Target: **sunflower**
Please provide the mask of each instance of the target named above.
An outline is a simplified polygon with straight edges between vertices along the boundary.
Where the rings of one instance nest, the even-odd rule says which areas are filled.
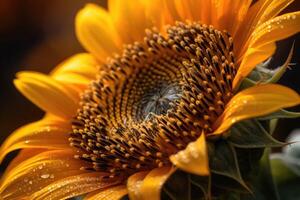
[[[138,0],[132,1],[108,0],[108,11],[90,3],[76,15],[76,32],[79,40],[88,52],[76,55],[62,63],[48,75],[35,72],[19,72],[14,83],[18,90],[46,113],[43,119],[18,129],[5,141],[0,150],[1,161],[11,151],[22,149],[4,173],[1,181],[0,192],[2,199],[66,199],[86,194],[85,199],[119,199],[128,194],[130,199],[160,199],[164,185],[178,171],[198,177],[210,177],[215,174],[230,177],[247,187],[243,182],[237,166],[227,175],[226,163],[231,157],[232,143],[240,147],[246,142],[248,146],[263,147],[268,145],[247,141],[247,130],[254,126],[263,129],[261,123],[256,121],[257,117],[269,115],[284,108],[300,104],[300,96],[289,88],[261,80],[246,88],[241,86],[244,80],[251,79],[251,72],[260,64],[272,56],[276,49],[275,43],[300,31],[300,12],[277,15],[294,0],[261,0],[254,2],[250,0]],[[267,134],[259,139],[266,137],[275,143]],[[239,136],[232,134],[238,130]]]

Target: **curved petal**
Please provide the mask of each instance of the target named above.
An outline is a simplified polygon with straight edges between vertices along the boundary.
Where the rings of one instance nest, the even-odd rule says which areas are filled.
[[[237,87],[242,79],[248,75],[255,67],[258,64],[270,57],[274,53],[276,48],[275,43],[276,41],[281,40],[299,32],[300,30],[300,10],[299,12],[289,13],[279,16],[266,22],[262,24],[254,30],[254,32],[251,37],[250,43],[248,48],[244,55],[242,62],[239,68],[233,84],[234,87]]]
[[[279,16],[264,23],[257,27],[252,35],[252,38],[250,42],[250,46],[253,47],[258,47],[266,44],[272,42],[278,41],[288,37],[299,32],[300,30],[300,11],[297,12],[289,13]]]
[[[17,74],[17,79],[14,80],[14,84],[21,93],[31,101],[45,111],[61,117],[68,119],[73,116],[76,112],[78,106],[79,100],[79,94],[77,94],[69,88],[60,83],[49,76],[34,72],[21,72]]]
[[[118,32],[122,39],[123,43],[128,44],[132,43],[136,41],[139,41],[143,39],[145,35],[145,29],[153,27],[152,21],[147,19],[146,12],[143,2],[140,0],[126,0],[128,1],[120,0],[108,0],[108,8],[114,23]],[[160,16],[160,13],[155,14]]]
[[[80,88],[81,90],[85,88],[89,84],[91,80],[94,80],[98,71],[100,67],[96,60],[95,60],[93,56],[87,53],[81,53],[76,55],[75,55],[65,61],[59,65],[52,71],[50,75],[56,80],[64,83],[65,84],[74,85],[75,88]]]
[[[141,199],[148,199],[150,196],[152,200],[160,200],[161,189],[163,186],[163,185],[171,175],[175,172],[175,168],[171,167],[164,167],[160,168],[156,168],[149,172],[145,178],[144,179],[141,186],[140,187],[140,191],[139,189]]]
[[[74,197],[91,192],[96,190],[110,187],[119,183],[120,182],[115,180],[113,181],[109,181],[102,179],[105,174],[98,172],[94,172],[90,173],[86,173],[67,177],[56,181],[44,187],[40,190],[31,195],[29,199],[36,200],[45,200],[62,199],[66,199]]]
[[[246,53],[239,68],[238,69],[237,73],[234,78],[232,88],[237,89],[244,78],[246,78],[251,71],[260,63],[261,63],[266,60],[275,53],[276,49],[276,44],[274,43],[268,43],[266,45],[254,48],[249,48]]]
[[[218,1],[214,1],[216,11],[217,19],[218,23],[216,27],[221,30],[226,30],[233,36],[234,36],[239,26],[245,18],[246,15],[251,4],[252,0],[220,0]]]
[[[12,168],[3,176],[1,180],[0,193],[0,197],[5,200],[6,199],[16,199],[29,197],[31,195],[35,192],[40,190],[40,189],[53,182],[69,176],[78,175],[76,174],[81,174],[84,172],[79,168],[84,164],[88,164],[81,160],[73,159],[75,151],[69,150],[57,150],[53,151],[47,151],[39,154],[24,161]]]
[[[109,56],[113,55],[113,53],[117,53],[120,49],[121,45],[118,35],[114,27],[111,17],[107,11],[100,7],[96,5],[92,4],[88,4],[80,11],[78,13],[76,17],[76,33],[79,40],[84,47],[96,57],[99,61],[104,62],[107,58]]]
[[[69,132],[71,131],[71,124],[66,121],[50,119],[45,118],[37,122],[32,123],[24,126],[18,129],[11,134],[5,141],[1,146],[0,151],[0,164],[4,157],[9,153],[17,149],[32,148],[58,149],[66,149],[70,148],[68,140],[69,136]]]
[[[149,172],[147,171],[143,171],[145,172],[139,172],[132,175],[128,178],[127,183],[128,194],[130,199],[133,200],[137,200],[141,199],[141,195],[140,190],[143,180]]]
[[[184,171],[198,175],[202,176],[209,175],[209,171],[208,160],[205,136],[203,132],[200,137],[194,142],[189,143],[187,147],[183,150],[174,155],[170,156],[170,159],[173,164],[178,168]]]
[[[246,50],[248,45],[246,45],[247,41],[249,41],[251,35],[255,28],[262,23],[276,16],[285,8],[295,0],[260,0],[250,7],[247,13],[236,34],[239,37],[234,37],[235,49],[237,50],[236,55],[239,59],[245,51]]]
[[[265,115],[276,111],[283,108],[294,106],[300,104],[300,96],[294,91],[286,87],[280,85],[274,84],[268,84],[264,85],[258,85],[244,90],[240,92],[232,98],[226,106],[224,112],[219,118],[214,125],[215,131],[212,133],[217,134],[222,133],[227,130],[235,123],[242,120]]]
[[[84,199],[85,200],[118,200],[120,199],[127,194],[127,189],[125,185],[121,185],[112,187],[102,190],[93,192],[87,195]]]
[[[3,177],[7,175],[6,174],[10,172],[11,170],[12,169],[24,161],[41,153],[45,152],[45,149],[30,148],[28,149],[21,149],[20,151],[15,158],[13,158],[12,162],[11,160],[7,168],[5,169],[5,173],[2,175]]]

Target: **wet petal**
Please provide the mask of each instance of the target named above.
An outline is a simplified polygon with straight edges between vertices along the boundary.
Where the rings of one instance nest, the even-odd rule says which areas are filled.
[[[69,176],[84,173],[80,169],[84,161],[73,159],[75,152],[71,150],[57,150],[53,151],[47,151],[25,160],[9,170],[1,180],[0,192],[0,196],[4,199],[14,199],[25,198],[31,195],[35,192],[40,190],[47,185],[53,182]]]
[[[85,200],[118,200],[120,199],[127,194],[127,189],[125,185],[118,185],[120,186],[116,186],[105,189],[104,190],[96,191],[87,195],[84,199]]]
[[[226,106],[225,110],[214,125],[216,130],[215,129],[214,134],[218,134],[222,133],[231,127],[235,123],[242,120],[264,115],[280,110],[278,109],[294,106],[300,104],[300,96],[294,91],[286,87],[280,85],[274,84],[267,84],[265,85],[260,85],[249,88],[244,90],[240,92],[232,98]]]
[[[164,167],[160,168],[156,168],[149,172],[145,178],[144,179],[141,186],[140,187],[140,193],[141,199],[148,199],[150,196],[152,200],[159,200],[160,198],[161,190],[163,186],[163,185],[166,181],[172,174],[174,171],[175,173],[175,168],[169,167]]]
[[[90,172],[92,173],[87,173],[71,176],[55,181],[38,191],[31,195],[29,199],[36,200],[45,200],[62,199],[66,199],[74,197],[91,192],[96,190],[110,187],[119,183],[120,182],[115,180],[113,181],[105,181],[103,178],[104,174],[99,172]]]
[[[18,149],[31,148],[35,148],[58,149],[66,149],[70,148],[68,140],[69,134],[71,130],[71,125],[68,121],[49,119],[45,118],[37,122],[32,123],[24,126],[18,129],[11,134],[5,141],[2,145],[0,149],[0,163],[6,155],[11,152]]]
[[[288,13],[277,17],[266,22],[257,27],[252,35],[253,39],[251,39],[250,46],[253,47],[257,47],[286,38],[299,32],[300,30],[300,11],[298,12]]]
[[[143,180],[149,172],[139,172],[130,176],[127,181],[127,185],[129,197],[132,200],[136,200],[141,199],[141,195],[140,191]]]
[[[79,101],[79,94],[74,93],[70,88],[68,88],[62,84],[50,77],[49,76],[34,72],[21,72],[17,74],[17,79],[14,80],[14,83],[17,88],[22,94],[39,107],[46,112],[49,112],[60,117],[68,119],[73,116],[76,112]]]
[[[101,62],[105,61],[107,57],[115,53],[119,52],[121,46],[120,42],[119,37],[114,27],[113,23],[109,14],[106,10],[96,5],[92,4],[88,4],[88,5],[84,7],[81,11],[79,11],[76,17],[76,30],[77,36],[82,45],[97,58]]]
[[[242,62],[239,68],[238,73],[234,81],[234,87],[236,87],[244,77],[246,77],[256,66],[258,64],[270,57],[275,51],[276,47],[274,42],[281,40],[299,32],[300,30],[300,12],[293,12],[295,13],[290,13],[283,15],[270,20],[262,24],[257,28],[255,30],[251,37],[250,43],[248,48],[244,55]]]
[[[150,19],[149,21],[146,16],[146,11],[143,2],[140,0],[126,0],[128,1],[120,0],[108,0],[108,8],[111,15],[114,23],[119,34],[122,38],[122,41],[126,44],[133,43],[133,42],[142,40],[145,35],[145,29],[152,27],[152,23]],[[159,13],[155,14],[159,16]]]
[[[185,149],[170,157],[171,162],[178,168],[184,171],[202,176],[209,175],[208,159],[205,138],[205,136],[203,132],[200,137],[194,142],[189,143],[187,147]]]
[[[234,37],[235,42],[234,40],[235,45],[236,55],[238,59],[239,60],[243,54],[244,54],[246,49],[248,48],[249,42],[250,37],[255,28],[262,23],[276,16],[285,8],[295,0],[275,0],[277,1],[269,0],[260,0],[250,7],[243,22],[241,24],[238,31],[237,32],[238,37]]]

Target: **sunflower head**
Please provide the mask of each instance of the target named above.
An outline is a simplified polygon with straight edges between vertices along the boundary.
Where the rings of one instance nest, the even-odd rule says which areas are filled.
[[[262,0],[255,3],[248,1],[180,1],[164,0],[161,7],[157,1],[133,1],[109,0],[108,11],[93,5],[89,5],[79,12],[76,18],[76,29],[78,37],[89,53],[77,55],[57,67],[49,76],[30,72],[19,73],[15,84],[22,93],[38,106],[48,113],[42,120],[18,129],[3,145],[0,151],[1,158],[13,150],[22,149],[3,176],[0,189],[0,196],[4,199],[64,199],[86,194],[86,199],[119,199],[128,194],[129,199],[230,199],[234,197],[245,197],[252,192],[261,180],[255,175],[262,170],[261,164],[267,161],[267,156],[262,157],[266,148],[284,145],[271,137],[275,119],[283,117],[295,117],[299,115],[281,109],[300,104],[300,96],[292,90],[274,83],[278,80],[288,66],[290,59],[278,70],[274,71],[261,67],[254,68],[271,56],[276,49],[274,42],[298,32],[300,27],[299,12],[276,17],[286,5]],[[286,28],[284,33],[282,27]]]
[[[212,133],[217,119],[224,110],[226,104],[232,96],[232,81],[236,72],[234,62],[234,58],[232,50],[232,39],[228,33],[216,30],[211,26],[202,25],[198,23],[179,23],[175,26],[168,27],[166,37],[155,31],[148,30],[144,42],[130,45],[123,51],[122,55],[110,60],[105,66],[106,70],[100,73],[98,77],[82,95],[81,106],[73,123],[73,131],[70,138],[71,145],[84,150],[84,154],[78,155],[81,159],[88,160],[93,164],[92,168],[96,171],[106,171],[113,176],[126,176],[139,171],[149,170],[159,167],[170,165],[169,157],[186,148],[189,143],[194,141],[202,134],[208,135]]]

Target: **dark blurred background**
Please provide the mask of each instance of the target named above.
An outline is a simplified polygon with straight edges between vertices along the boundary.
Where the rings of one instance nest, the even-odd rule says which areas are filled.
[[[0,0],[0,102],[0,144],[15,129],[27,123],[37,120],[42,117],[43,112],[23,97],[14,87],[12,83],[15,76],[16,72],[24,70],[32,70],[47,73],[60,62],[66,58],[78,52],[84,51],[76,39],[74,31],[74,19],[76,12],[88,2],[93,2],[103,6],[107,5],[105,0],[53,0],[49,1],[33,0]],[[280,82],[300,92],[300,33],[288,39],[278,43],[279,49],[271,62],[272,66],[280,66],[285,60],[294,41],[295,43],[295,50],[292,62],[296,64],[285,75]],[[300,128],[300,119],[290,119],[288,120],[281,120],[276,131],[276,137],[283,140],[293,129]],[[283,12],[288,12],[300,10],[300,0],[294,0],[296,1]]]

